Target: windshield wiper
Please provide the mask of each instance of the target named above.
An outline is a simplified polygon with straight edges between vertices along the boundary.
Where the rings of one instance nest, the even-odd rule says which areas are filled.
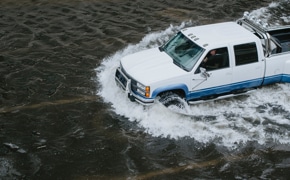
[[[186,71],[188,71],[187,68],[180,63],[174,59],[173,60],[174,64],[181,68],[182,69]]]

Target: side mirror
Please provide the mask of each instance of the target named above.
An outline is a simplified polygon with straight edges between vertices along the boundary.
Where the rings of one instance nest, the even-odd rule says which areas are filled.
[[[211,76],[210,75],[210,74],[206,72],[206,69],[201,67],[200,66],[201,77],[202,77],[206,79]]]

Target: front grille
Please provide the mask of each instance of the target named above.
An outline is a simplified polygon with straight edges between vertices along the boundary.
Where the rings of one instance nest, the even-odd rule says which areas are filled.
[[[136,81],[133,79],[131,79],[131,90],[135,92],[137,91],[137,81]]]
[[[115,79],[117,84],[118,85],[125,91],[129,93],[129,97],[134,97],[135,100],[143,104],[152,103],[153,101],[152,99],[148,100],[148,101],[143,98],[146,98],[144,95],[144,92],[145,93],[143,89],[141,89],[137,86],[138,82],[130,76],[127,73],[122,67],[117,68],[115,75]],[[128,86],[129,83],[130,85],[130,87],[126,87]]]
[[[124,70],[122,66],[121,65],[121,70],[124,75],[126,75],[127,78],[131,80],[131,90],[135,92],[137,91],[137,81],[132,78],[132,77],[128,75],[126,71]],[[126,88],[126,85],[125,86]]]
[[[123,76],[123,75],[117,68],[115,76],[116,80],[118,80],[118,81],[123,89],[125,90],[127,85],[127,78]]]

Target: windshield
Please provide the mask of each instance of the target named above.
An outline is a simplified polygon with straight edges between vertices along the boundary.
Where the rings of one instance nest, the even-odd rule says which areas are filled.
[[[204,50],[204,49],[199,46],[189,39],[183,34],[180,32],[175,36],[163,47],[162,48],[173,60],[176,65],[183,69],[187,71],[190,71],[194,66],[199,59],[202,54],[203,54]]]

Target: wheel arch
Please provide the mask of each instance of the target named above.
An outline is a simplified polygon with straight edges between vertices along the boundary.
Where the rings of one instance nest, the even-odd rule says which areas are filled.
[[[176,85],[163,86],[165,87],[160,87],[154,90],[152,94],[152,98],[157,98],[155,97],[162,95],[160,94],[165,93],[171,91],[177,94],[182,97],[186,98],[186,96],[188,93],[188,87],[184,84],[174,84]]]

